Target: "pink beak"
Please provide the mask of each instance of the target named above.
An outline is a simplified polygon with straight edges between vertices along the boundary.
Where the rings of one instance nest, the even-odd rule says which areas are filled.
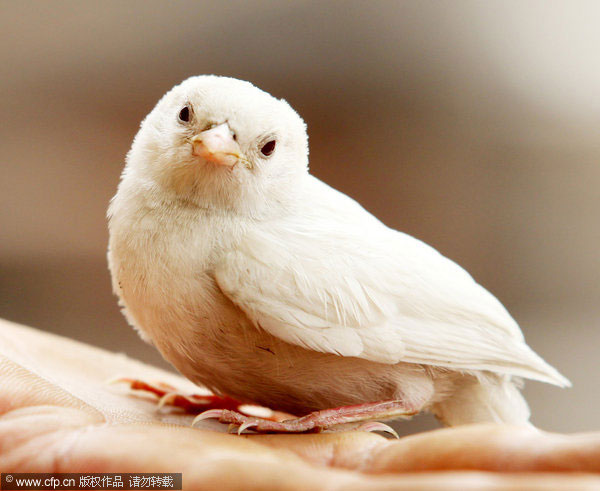
[[[241,151],[240,147],[234,139],[232,131],[227,123],[223,123],[208,130],[202,131],[191,139],[193,155],[201,157],[207,161],[226,166],[232,167],[240,160],[246,160]]]

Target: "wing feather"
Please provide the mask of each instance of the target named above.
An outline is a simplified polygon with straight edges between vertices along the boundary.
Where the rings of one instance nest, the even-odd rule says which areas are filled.
[[[528,347],[518,326],[497,299],[474,281],[466,271],[425,244],[405,234],[387,228],[350,198],[315,180],[309,207],[291,217],[259,225],[248,231],[241,245],[224,256],[214,273],[220,288],[257,326],[286,341],[311,350],[363,358],[382,363],[412,362],[440,366],[458,370],[484,370],[535,379],[563,386],[570,383]]]

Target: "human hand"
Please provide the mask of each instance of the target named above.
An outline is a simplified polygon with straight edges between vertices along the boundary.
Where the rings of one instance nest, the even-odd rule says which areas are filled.
[[[166,382],[182,390],[194,392],[194,385],[180,377],[115,354],[67,339],[0,320],[0,472],[182,472],[184,488],[231,489],[301,489],[305,488],[384,489],[432,489],[501,487],[505,489],[541,488],[556,489],[599,489],[600,477],[584,473],[600,473],[600,433],[573,435],[550,434],[533,429],[491,425],[464,426],[427,432],[396,440],[387,440],[375,434],[355,432],[289,435],[229,435],[216,421],[204,421],[199,428],[192,428],[190,415],[158,411],[154,401],[146,397],[136,397],[122,387],[107,385],[106,380],[119,376]]]

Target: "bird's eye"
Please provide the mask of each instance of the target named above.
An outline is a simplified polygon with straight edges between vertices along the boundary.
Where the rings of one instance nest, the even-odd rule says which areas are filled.
[[[180,111],[178,115],[178,118],[180,122],[184,122],[186,123],[190,121],[190,110],[189,106],[185,105]]]
[[[269,156],[274,152],[276,144],[276,140],[272,140],[268,142],[261,148],[261,153],[265,156]]]

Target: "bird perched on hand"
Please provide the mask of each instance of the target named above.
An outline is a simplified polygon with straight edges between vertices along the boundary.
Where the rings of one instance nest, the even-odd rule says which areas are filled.
[[[387,227],[350,198],[308,174],[308,147],[305,123],[289,105],[244,81],[216,76],[196,76],[169,90],[143,122],[129,153],[118,191],[109,206],[109,264],[116,292],[128,321],[186,377],[216,393],[211,405],[210,417],[262,431],[297,432],[331,427],[341,423],[396,418],[430,410],[448,426],[476,422],[527,423],[530,412],[518,388],[522,377],[564,386],[570,383],[528,347],[518,326],[497,299],[474,281],[466,271],[417,239]],[[285,421],[254,418],[230,408],[232,399],[306,416]]]

